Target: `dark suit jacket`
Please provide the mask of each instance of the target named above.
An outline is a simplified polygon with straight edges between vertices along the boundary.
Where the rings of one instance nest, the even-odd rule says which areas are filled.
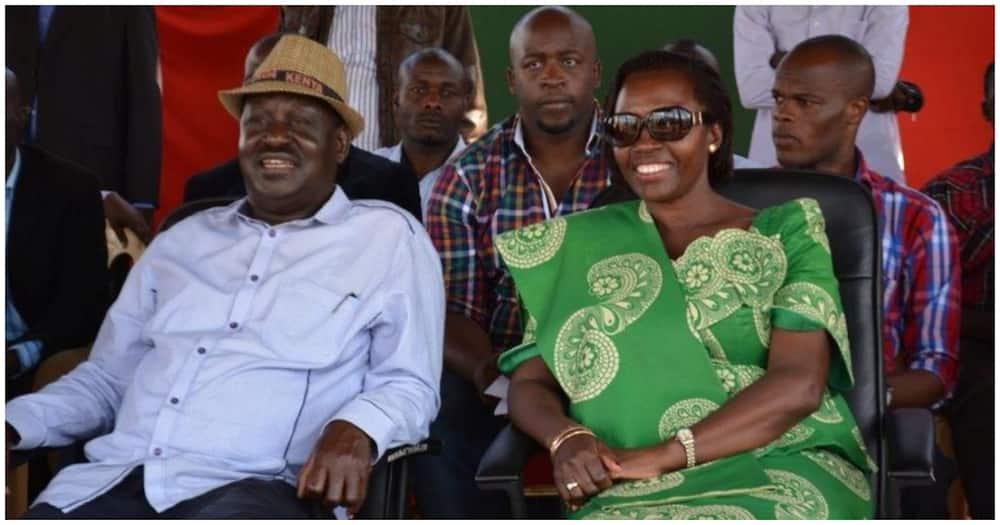
[[[108,306],[108,281],[104,213],[96,177],[85,169],[31,146],[21,146],[21,170],[15,187],[6,248],[6,268],[10,297],[28,327],[28,332],[23,339],[40,338],[43,344],[43,357],[59,350],[85,345],[93,341]]]
[[[161,154],[161,111],[159,91],[156,82],[157,46],[155,16],[152,7],[108,7],[60,6],[54,10],[44,43],[39,42],[37,6],[13,6],[6,8],[6,64],[16,73],[26,104],[37,98],[37,135],[34,143],[43,149],[87,168],[100,178],[101,188],[116,191],[130,202],[157,203]]]
[[[351,146],[348,156],[340,166],[336,182],[350,199],[379,199],[393,203],[410,212],[419,221],[422,216],[421,211],[418,180],[410,168],[375,155],[357,147]],[[234,158],[189,178],[185,184],[184,203],[207,198],[226,197],[244,197],[246,192],[238,160]]]

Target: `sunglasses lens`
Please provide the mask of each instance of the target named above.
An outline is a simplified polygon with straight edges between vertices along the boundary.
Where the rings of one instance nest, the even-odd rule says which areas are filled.
[[[672,107],[651,112],[647,117],[647,128],[651,136],[657,140],[666,141],[674,141],[682,139],[691,130],[693,122],[692,115],[688,110],[678,107]]]
[[[626,146],[633,143],[637,140],[640,131],[641,121],[637,116],[629,114],[614,115],[607,119],[605,132],[614,146]]]

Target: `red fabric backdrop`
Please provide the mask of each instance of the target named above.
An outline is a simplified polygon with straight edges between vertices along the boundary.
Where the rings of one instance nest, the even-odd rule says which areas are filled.
[[[244,57],[249,46],[260,37],[275,30],[278,24],[279,8],[275,6],[211,7],[157,6],[156,10],[162,84],[163,126],[160,205],[154,217],[155,225],[181,202],[184,182],[190,175],[233,157],[236,151],[238,131],[237,123],[219,104],[216,94],[218,90],[237,86],[241,82]]]
[[[916,82],[923,90],[925,105],[913,121],[910,114],[900,113],[899,120],[907,180],[910,186],[920,189],[929,178],[958,161],[986,150],[993,136],[993,130],[981,116],[980,103],[983,97],[983,76],[986,66],[994,56],[994,6],[910,6],[910,20],[900,78]]]

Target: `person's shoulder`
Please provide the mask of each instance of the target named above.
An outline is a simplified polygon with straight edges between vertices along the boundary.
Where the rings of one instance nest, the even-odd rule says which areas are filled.
[[[371,224],[373,228],[377,228],[380,236],[396,236],[413,237],[418,236],[422,233],[426,235],[422,224],[412,214],[394,203],[378,199],[357,199],[351,201],[351,220]]]
[[[929,180],[928,180],[922,191],[931,193],[943,190],[962,191],[977,190],[984,177],[989,177],[993,175],[992,157],[986,158],[993,153],[988,152],[964,160],[942,171]]]
[[[817,239],[821,234],[825,235],[825,220],[822,208],[816,199],[805,197],[790,200],[761,209],[753,221],[753,226],[762,234],[769,236],[778,235],[783,244],[795,243],[807,237]]]
[[[374,153],[352,145],[343,165],[346,166],[350,175],[354,175],[356,170],[372,171],[380,174],[384,174],[388,173],[393,174],[404,169],[400,163],[390,160],[377,152]],[[367,175],[367,173],[359,174],[360,175]],[[392,148],[381,148],[390,150]]]
[[[81,165],[34,146],[27,145],[19,147],[22,157],[21,175],[22,179],[32,179],[44,187],[46,192],[51,194],[62,193],[73,195],[87,194],[89,196],[98,194],[100,187],[98,176],[91,170]]]
[[[503,143],[512,141],[514,121],[515,117],[511,116],[493,126],[477,139],[468,145],[458,154],[454,158],[451,163],[463,171],[474,171],[480,168],[486,158],[496,154],[503,149]]]

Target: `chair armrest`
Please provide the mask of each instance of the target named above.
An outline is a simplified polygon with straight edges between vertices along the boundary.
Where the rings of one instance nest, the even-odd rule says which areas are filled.
[[[407,511],[408,465],[410,458],[421,454],[439,454],[442,442],[435,439],[429,439],[415,444],[409,444],[389,449],[373,467],[369,478],[368,493],[357,517],[367,519],[404,519]]]
[[[509,423],[495,438],[481,459],[475,478],[481,490],[501,490],[507,494],[511,509],[511,518],[516,519],[526,518],[526,500],[523,492],[522,475],[526,459],[540,447],[534,440]]]
[[[429,439],[415,444],[411,444],[389,449],[379,462],[391,463],[407,457],[419,454],[424,454],[439,455],[441,448],[441,442],[436,439]]]
[[[934,449],[935,445],[933,416],[930,410],[921,408],[901,408],[887,411],[888,434],[887,443],[888,465],[888,476],[901,481],[934,480]]]
[[[540,448],[535,441],[509,423],[496,437],[483,455],[476,473],[476,482],[482,490],[507,490],[515,485],[520,485],[525,462],[529,455]]]

